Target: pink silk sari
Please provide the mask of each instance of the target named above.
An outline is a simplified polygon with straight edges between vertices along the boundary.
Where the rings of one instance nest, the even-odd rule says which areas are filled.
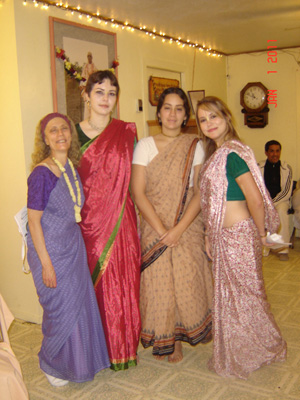
[[[223,228],[223,221],[225,213],[227,189],[226,164],[229,152],[235,152],[246,162],[263,198],[265,207],[265,226],[272,233],[276,232],[279,225],[279,219],[270,197],[266,189],[252,150],[238,141],[234,140],[224,143],[211,157],[205,164],[200,174],[200,185],[201,195],[201,202],[204,221],[207,233],[210,241],[213,260],[214,288],[213,311],[213,356],[208,365],[213,370],[220,375],[226,377],[234,376],[246,379],[251,372],[262,366],[272,362],[286,360],[286,344],[270,310],[265,291],[262,272],[262,249],[259,234],[252,218],[241,221],[228,228]]]
[[[109,356],[111,361],[111,368],[115,370],[124,369],[136,364],[136,353],[139,341],[140,327],[139,298],[140,270],[140,246],[137,231],[137,225],[135,209],[129,191],[129,186],[131,171],[131,165],[136,134],[135,124],[113,119],[106,129],[98,136],[82,146],[83,154],[78,170],[82,181],[86,201],[81,212],[82,218],[81,227],[87,251],[89,267],[94,285],[106,338]]]

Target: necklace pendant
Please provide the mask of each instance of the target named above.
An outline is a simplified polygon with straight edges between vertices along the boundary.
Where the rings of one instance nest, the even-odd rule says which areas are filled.
[[[103,132],[110,123],[112,119],[110,115],[110,118],[108,124],[102,127],[100,127],[94,124],[91,120],[91,118],[88,119],[88,123],[92,129],[96,131],[100,134]]]
[[[75,219],[77,223],[81,222],[81,216],[80,212],[81,210],[79,206],[78,205],[74,205],[75,217]]]

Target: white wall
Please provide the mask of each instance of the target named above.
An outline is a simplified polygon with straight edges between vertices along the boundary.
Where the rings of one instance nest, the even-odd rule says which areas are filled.
[[[21,271],[21,240],[13,217],[26,203],[26,178],[29,173],[35,128],[41,117],[52,111],[52,94],[50,62],[49,16],[80,22],[77,16],[67,16],[66,12],[52,7],[47,11],[35,8],[31,2],[26,6],[19,0],[6,0],[2,5],[0,16],[1,41],[0,42],[2,79],[0,104],[2,157],[0,162],[1,170],[0,174],[2,187],[1,221],[0,290],[14,315],[19,318],[37,322],[41,322],[41,313],[31,275],[24,275]],[[149,66],[179,71],[183,78],[183,88],[187,90],[205,89],[207,93],[213,93],[226,100],[226,63],[224,57],[220,59],[211,58],[187,48],[179,50],[176,44],[168,45],[161,43],[158,39],[153,40],[140,33],[117,30],[117,48],[120,65],[118,73],[121,88],[120,105],[120,117],[125,120],[136,122],[140,138],[146,134],[146,113],[136,113],[136,99],[142,98],[145,106],[148,100],[147,83],[145,79],[147,67]],[[195,62],[195,76],[193,77],[194,60]],[[93,27],[99,27],[97,23],[93,22]]]
[[[227,57],[227,98],[228,104],[236,120],[238,131],[242,139],[254,150],[257,160],[265,159],[264,148],[264,144],[269,140],[274,139],[279,141],[282,145],[282,152],[281,159],[287,161],[292,167],[294,175],[294,180],[300,179],[300,156],[299,152],[300,140],[300,66],[298,63],[300,60],[300,48],[295,49],[279,50],[277,57],[277,63],[270,64],[267,60],[267,52],[247,54]],[[262,82],[268,89],[277,90],[277,108],[273,105],[269,105],[270,110],[269,115],[269,123],[264,129],[251,129],[244,125],[244,116],[241,112],[240,99],[240,91],[249,82]],[[277,70],[277,73],[271,74],[266,73],[269,70]]]
[[[26,275],[22,273],[21,250],[21,239],[13,216],[26,204],[26,172],[20,98],[20,88],[18,74],[17,52],[15,34],[14,5],[13,0],[7,0],[0,12],[0,36],[1,72],[2,76],[1,83],[0,110],[1,131],[0,142],[1,147],[0,168],[1,196],[1,222],[0,227],[1,249],[0,274],[0,291],[15,316],[37,322],[41,320],[41,313],[31,275]]]
[[[295,180],[300,178],[299,136],[300,118],[300,81],[299,66],[295,60],[299,58],[300,49],[291,49],[287,51],[280,51],[278,55],[277,74],[267,75],[268,66],[266,53],[232,56],[227,58],[215,59],[188,48],[178,49],[177,45],[162,44],[159,39],[153,40],[141,33],[117,30],[117,49],[120,64],[118,74],[121,88],[120,105],[120,117],[125,120],[136,122],[140,138],[146,134],[147,106],[148,96],[147,67],[162,68],[180,72],[182,76],[183,88],[187,90],[205,89],[207,95],[215,95],[227,101],[236,118],[238,130],[243,140],[254,149],[257,159],[264,158],[264,145],[266,141],[275,138],[283,144],[282,158],[292,164]],[[0,44],[2,73],[0,107],[2,157],[0,163],[0,175],[2,188],[1,217],[0,290],[12,311],[17,317],[39,322],[42,317],[31,275],[27,276],[21,272],[21,240],[13,218],[16,213],[26,202],[26,180],[29,170],[35,127],[41,117],[52,110],[52,93],[50,64],[49,15],[68,20],[79,21],[77,16],[67,16],[66,12],[52,7],[47,11],[36,8],[30,2],[25,8],[20,0],[6,0],[2,5],[0,16],[1,39]],[[243,116],[240,104],[240,91],[245,84],[254,81],[261,81],[268,89],[278,89],[278,108],[270,106],[269,125],[263,129],[250,129],[243,125]],[[136,100],[139,98],[143,99],[145,112],[136,114]],[[92,26],[98,27],[95,21]]]
[[[48,17],[51,16],[84,24],[83,20],[79,20],[78,15],[51,7],[47,10],[36,9],[31,3],[24,7],[21,1],[14,0],[15,6],[16,34],[20,89],[20,96],[24,134],[27,138],[24,142],[26,163],[29,167],[35,127],[41,117],[52,110],[52,98],[50,60],[49,25]],[[120,102],[120,118],[129,121],[136,122],[139,136],[143,137],[146,133],[147,107],[145,106],[148,101],[148,83],[146,77],[146,70],[147,66],[163,68],[183,73],[183,89],[192,90],[192,78],[194,58],[194,50],[189,48],[179,49],[176,44],[163,44],[160,39],[153,40],[144,33],[112,28],[109,24],[105,26],[99,25],[94,21],[85,25],[117,32],[117,51],[119,63],[118,74],[121,89]],[[194,89],[204,89],[226,99],[226,62],[224,57],[220,58],[211,57],[196,51]],[[143,99],[144,113],[136,113],[136,99]]]

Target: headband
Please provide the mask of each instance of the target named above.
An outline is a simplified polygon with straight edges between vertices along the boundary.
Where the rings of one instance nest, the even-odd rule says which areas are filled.
[[[57,118],[62,118],[68,125],[71,132],[71,125],[69,120],[68,117],[63,114],[56,112],[46,115],[42,120],[41,119],[40,126],[41,132],[44,143],[45,141],[45,130],[47,125],[52,119]]]

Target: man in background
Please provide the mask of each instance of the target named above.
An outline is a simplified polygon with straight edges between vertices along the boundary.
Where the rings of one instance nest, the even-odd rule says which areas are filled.
[[[267,188],[273,201],[273,203],[280,217],[280,228],[278,234],[282,235],[283,239],[285,243],[289,242],[290,237],[288,209],[290,208],[290,199],[293,185],[292,176],[292,168],[285,162],[280,160],[281,150],[281,144],[275,140],[270,140],[265,145],[265,153],[268,159],[258,163]],[[288,247],[278,253],[278,256],[281,261],[288,261]],[[268,252],[264,247],[264,256],[268,256]]]

